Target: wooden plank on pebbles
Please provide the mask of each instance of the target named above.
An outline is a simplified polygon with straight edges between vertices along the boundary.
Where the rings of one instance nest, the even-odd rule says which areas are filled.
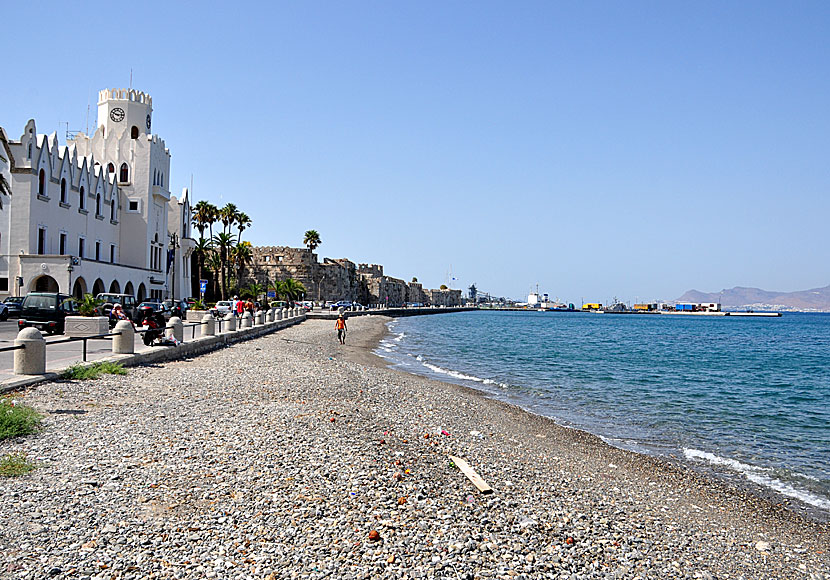
[[[453,462],[461,471],[477,488],[482,494],[488,494],[493,492],[493,490],[476,472],[464,459],[450,455],[449,457]]]

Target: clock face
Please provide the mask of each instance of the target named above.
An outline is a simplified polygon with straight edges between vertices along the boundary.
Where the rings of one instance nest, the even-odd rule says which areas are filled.
[[[119,107],[111,109],[110,116],[111,120],[115,122],[121,122],[125,117],[125,113],[123,109]]]
[[[149,113],[146,118],[146,124],[148,131],[151,127],[151,117]]]

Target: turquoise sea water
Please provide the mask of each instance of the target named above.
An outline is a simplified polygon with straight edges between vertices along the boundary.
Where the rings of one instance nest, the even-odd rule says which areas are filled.
[[[379,346],[378,353],[409,372],[469,385],[567,425],[590,431],[614,445],[646,453],[673,456],[739,481],[743,479],[782,495],[799,499],[826,515],[830,513],[830,314],[787,314],[780,318],[741,318],[652,315],[611,315],[576,313],[481,311],[403,318],[390,322],[390,334]]]

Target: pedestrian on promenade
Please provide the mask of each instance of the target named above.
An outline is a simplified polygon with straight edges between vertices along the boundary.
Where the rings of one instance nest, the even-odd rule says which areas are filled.
[[[237,298],[235,310],[236,312],[236,316],[240,318],[243,316],[245,309],[245,303],[244,301]]]
[[[340,344],[345,344],[345,341],[347,329],[346,322],[343,314],[340,314],[335,324],[335,329],[337,330],[337,334]]]
[[[116,303],[113,307],[110,313],[110,328],[114,327],[118,321],[122,320],[126,320],[130,322],[135,329],[135,324],[123,311],[122,305],[120,303]]]

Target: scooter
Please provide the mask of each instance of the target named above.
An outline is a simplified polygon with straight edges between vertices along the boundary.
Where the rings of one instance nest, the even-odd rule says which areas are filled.
[[[140,323],[148,329],[142,335],[142,340],[146,346],[153,346],[154,342],[163,338],[164,331],[166,323],[162,314],[154,311],[152,308],[143,308],[141,313],[142,323]]]

